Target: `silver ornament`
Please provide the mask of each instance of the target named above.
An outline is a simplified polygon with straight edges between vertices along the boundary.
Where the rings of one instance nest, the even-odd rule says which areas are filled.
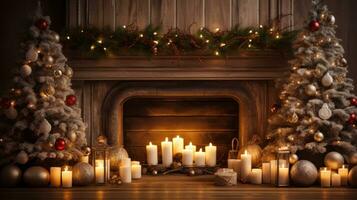
[[[8,165],[0,169],[0,186],[9,187],[14,187],[18,185],[21,181],[22,172],[21,172],[20,168],[15,165]]]
[[[344,159],[342,155],[340,153],[336,152],[330,152],[325,156],[324,161],[325,166],[326,166],[333,170],[336,170],[341,167],[344,163]]]
[[[348,178],[349,185],[353,187],[357,187],[357,166],[355,166],[350,170]]]
[[[87,146],[85,147],[84,148],[83,146],[82,151],[85,156],[89,156],[91,153],[91,148]]]
[[[288,120],[288,122],[293,124],[297,123],[299,119],[298,115],[294,112],[291,116],[289,116],[287,120]]]
[[[329,87],[331,86],[333,82],[333,78],[328,71],[323,77],[321,80],[322,85],[325,87]]]
[[[318,114],[321,119],[326,120],[330,119],[332,116],[332,112],[329,107],[327,103],[324,103],[320,110],[319,110]]]
[[[289,157],[289,163],[291,164],[295,164],[299,159],[297,155],[295,154],[291,154]]]
[[[32,70],[31,66],[30,66],[26,64],[25,64],[23,65],[22,65],[20,69],[20,73],[22,77],[26,77],[30,75],[31,75],[32,71]]]
[[[60,78],[62,75],[63,74],[61,70],[57,69],[53,71],[53,74],[55,78]]]
[[[73,184],[79,186],[83,186],[88,185],[92,183],[94,179],[94,168],[89,164],[84,162],[80,162],[73,166],[72,172],[73,170],[73,174],[72,181],[73,179]]]
[[[310,96],[315,96],[317,92],[317,89],[314,85],[310,84],[306,86],[305,89],[305,93]]]
[[[17,155],[15,161],[16,159],[16,163],[22,164],[26,164],[28,162],[29,158],[28,154],[24,151],[20,151]]]
[[[49,55],[45,55],[43,58],[43,63],[44,61],[45,66],[49,68],[52,67],[53,61],[54,63],[54,58],[53,57]]]
[[[335,19],[334,15],[329,15],[328,17],[328,21],[331,25],[335,24],[336,19]]]
[[[316,167],[315,166],[312,162],[305,160],[299,160],[301,161],[297,161],[292,167],[290,171],[290,176],[295,185],[305,187],[310,186],[315,183],[316,180],[318,176],[318,172]]]
[[[55,42],[60,42],[60,38],[59,34],[55,33],[53,33],[53,37]]]
[[[32,47],[26,52],[26,60],[29,62],[33,62],[37,61],[38,57],[38,54],[37,49],[36,49]]]
[[[48,186],[49,181],[50,177],[49,172],[44,168],[39,166],[35,166],[27,169],[24,174],[23,178],[26,185],[32,187],[43,187]]]
[[[319,131],[315,133],[314,136],[314,140],[317,142],[322,142],[324,139],[324,134]]]
[[[110,168],[113,170],[119,170],[118,168],[120,164],[121,160],[125,159],[123,158],[128,158],[128,154],[126,150],[125,150],[123,146],[115,146],[109,151],[110,163]]]

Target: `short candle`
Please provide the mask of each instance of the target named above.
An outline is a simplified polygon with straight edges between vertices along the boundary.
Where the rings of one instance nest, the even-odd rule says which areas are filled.
[[[343,186],[347,186],[348,184],[348,166],[344,165],[342,165],[342,167],[338,169],[338,173],[341,177],[341,185]]]
[[[52,187],[60,187],[61,185],[61,167],[51,167],[50,170],[50,183]]]
[[[326,167],[324,167],[320,169],[320,177],[321,187],[330,187],[331,185],[331,170]]]
[[[65,166],[64,169],[64,171],[62,171],[62,186],[65,187],[72,187],[72,171],[69,171],[69,170],[68,166]]]
[[[194,161],[196,166],[201,167],[205,166],[205,152],[202,152],[202,148],[200,148],[200,150],[194,154]]]
[[[241,154],[241,180],[244,182],[246,182],[251,172],[252,166],[251,155],[247,152],[249,151],[245,150],[244,154]]]
[[[178,136],[174,138],[173,139],[173,155],[176,155],[178,153],[182,153],[182,152],[184,148],[184,139],[179,136]]]
[[[188,146],[187,144],[185,147],[185,149],[191,149],[192,151],[193,157],[196,151],[196,145],[193,145],[191,141]]]
[[[192,166],[193,164],[193,154],[192,149],[186,149],[182,150],[182,164],[185,166]]]
[[[216,155],[217,147],[212,145],[212,143],[209,143],[209,146],[206,146],[205,149],[206,165],[211,167],[216,166]]]
[[[148,165],[157,165],[158,163],[158,154],[157,145],[153,145],[150,141],[149,145],[146,146],[147,157],[147,161]]]
[[[332,172],[331,179],[331,185],[334,187],[340,187],[341,185],[341,178],[340,174],[334,172],[333,174]]]
[[[255,184],[262,184],[262,169],[252,169],[252,171],[250,175],[249,174],[250,179],[250,183]]]

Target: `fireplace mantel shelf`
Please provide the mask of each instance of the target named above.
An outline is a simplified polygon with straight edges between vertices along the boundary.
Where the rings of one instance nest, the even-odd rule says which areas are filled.
[[[132,56],[108,58],[95,60],[95,59],[70,58],[69,64],[74,68],[75,72],[74,80],[271,80],[282,76],[288,69],[287,61],[281,53],[269,51],[253,51],[241,53],[237,56],[230,56],[223,58],[208,56],[184,56],[180,57],[166,56],[157,56],[149,58],[142,56]]]

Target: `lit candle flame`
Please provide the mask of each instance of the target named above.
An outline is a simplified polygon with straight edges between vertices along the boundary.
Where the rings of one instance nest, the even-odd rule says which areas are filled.
[[[212,143],[209,143],[209,146],[212,146]]]
[[[166,137],[165,140],[165,142],[168,142],[168,137]]]
[[[200,148],[199,152],[202,152],[202,148]]]
[[[150,140],[149,145],[150,146],[152,146],[152,142]]]
[[[246,155],[248,155],[248,151],[246,149],[244,153]]]
[[[192,142],[190,140],[189,146],[192,146]]]
[[[64,171],[68,171],[68,166],[65,166],[64,169]]]

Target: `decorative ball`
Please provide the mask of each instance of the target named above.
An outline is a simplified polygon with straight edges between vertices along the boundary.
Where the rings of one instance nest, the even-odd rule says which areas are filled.
[[[11,107],[7,109],[4,111],[5,116],[9,119],[13,120],[17,118],[18,114],[17,110],[13,107]]]
[[[19,167],[18,167],[15,165],[7,165],[0,170],[0,185],[6,187],[14,187],[18,185],[21,182],[22,172]]]
[[[66,98],[65,102],[67,106],[72,106],[76,104],[77,100],[76,96],[74,95],[68,95]]]
[[[73,75],[73,71],[71,67],[67,66],[65,68],[64,74],[69,77],[71,78]]]
[[[341,59],[341,63],[343,66],[347,66],[348,63],[346,59],[344,58]]]
[[[319,30],[320,26],[320,24],[317,20],[313,20],[309,23],[309,27],[310,31],[314,32]]]
[[[331,25],[335,24],[336,19],[335,18],[333,15],[329,15],[328,17],[328,21]]]
[[[79,186],[83,186],[88,185],[92,183],[94,179],[94,168],[89,164],[84,162],[80,162],[76,164],[73,167],[72,172],[73,170],[73,174],[72,181],[73,179],[73,184]]]
[[[66,143],[64,139],[62,138],[57,138],[55,144],[55,149],[59,151],[63,151],[65,148]]]
[[[86,146],[82,148],[82,151],[84,155],[89,156],[91,153],[91,148],[87,146]]]
[[[324,134],[319,131],[315,133],[314,136],[314,140],[317,142],[322,142],[324,139]]]
[[[357,98],[351,98],[350,101],[350,105],[355,106],[357,106]]]
[[[55,94],[55,88],[53,86],[46,84],[45,85],[41,87],[40,92],[40,96],[44,98],[46,98]]]
[[[356,123],[357,119],[357,115],[355,113],[351,113],[349,119],[348,120],[348,124],[352,125]]]
[[[37,61],[38,57],[38,53],[36,49],[34,48],[30,48],[26,53],[26,60],[29,62],[33,62]]]
[[[53,74],[55,78],[60,78],[62,75],[63,74],[61,70],[57,69],[55,70],[54,70]]]
[[[357,187],[357,166],[355,166],[350,170],[348,178],[349,185],[353,187]]]
[[[324,120],[327,120],[331,118],[332,116],[332,112],[327,103],[324,103],[318,113],[319,117]]]
[[[324,161],[325,166],[326,166],[332,169],[332,170],[336,170],[341,167],[344,163],[344,159],[342,155],[340,153],[336,152],[330,152],[325,156]]]
[[[299,120],[299,119],[298,115],[294,112],[292,115],[288,116],[287,120],[289,121],[287,122],[294,124],[298,122]]]
[[[60,42],[60,38],[59,34],[55,33],[53,33],[53,37],[55,42]]]
[[[119,168],[118,168],[121,161],[122,160],[125,158],[128,158],[128,154],[126,150],[125,150],[123,146],[116,146],[112,148],[109,153],[110,161],[110,168],[113,170],[119,170]]]
[[[333,78],[328,71],[323,77],[321,80],[322,85],[325,87],[329,87],[331,86],[333,82]]]
[[[15,159],[17,163],[22,164],[26,164],[28,162],[29,158],[28,154],[24,151],[20,151],[17,155]]]
[[[348,158],[349,164],[353,165],[357,165],[357,152],[352,152],[354,153],[349,154]]]
[[[47,67],[52,67],[53,61],[54,63],[54,58],[53,57],[49,55],[45,55],[43,58],[43,62],[45,63]]]
[[[289,157],[289,163],[291,164],[295,164],[299,159],[297,155],[295,154],[291,154]]]
[[[305,93],[310,96],[315,96],[317,91],[317,89],[314,85],[310,84],[308,85],[307,85],[305,89]]]
[[[33,166],[35,167],[31,167],[26,170],[23,177],[24,179],[25,184],[31,187],[44,187],[48,185],[50,177],[49,173],[45,168],[38,166]]]
[[[26,77],[30,75],[31,75],[32,71],[32,69],[29,65],[25,64],[23,65],[22,65],[20,69],[20,73],[22,77]]]
[[[295,136],[293,135],[289,135],[287,138],[289,142],[293,142],[295,140]]]
[[[70,132],[66,132],[68,133],[66,134],[68,139],[72,142],[75,142],[77,138],[77,135],[75,131],[68,131]]]
[[[8,98],[2,98],[0,102],[0,104],[1,108],[6,109],[10,108],[11,106],[11,100]]]
[[[48,28],[49,24],[50,23],[46,20],[42,18],[38,20],[37,20],[35,24],[37,28],[39,28],[41,30],[46,30]]]
[[[290,176],[295,185],[305,187],[310,186],[315,183],[316,180],[318,176],[318,172],[316,167],[315,166],[312,162],[305,160],[299,160],[301,161],[297,161],[292,167],[290,171]]]
[[[244,147],[239,150],[238,154],[239,158],[241,154],[244,154],[245,150],[252,156],[252,167],[258,167],[261,163],[262,154],[262,150],[260,146],[256,144],[250,144]]]

